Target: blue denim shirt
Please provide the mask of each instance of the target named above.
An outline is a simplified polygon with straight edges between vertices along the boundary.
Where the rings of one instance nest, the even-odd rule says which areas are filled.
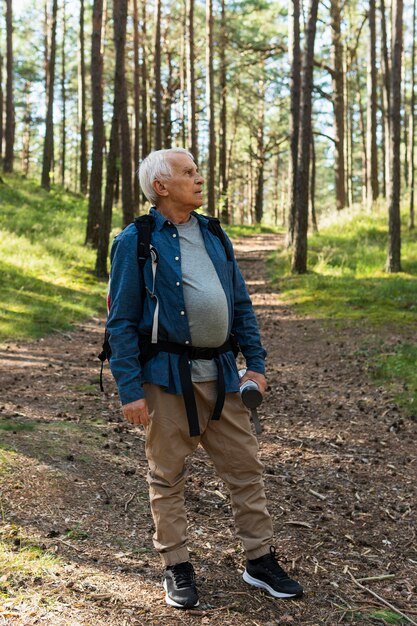
[[[110,367],[118,386],[120,400],[123,405],[144,397],[143,382],[158,384],[170,393],[182,394],[178,365],[179,355],[161,352],[141,367],[139,360],[139,334],[151,335],[156,299],[149,296],[153,289],[152,260],[148,259],[142,271],[138,264],[137,251],[137,228],[131,223],[114,240],[111,252],[111,269],[109,290],[110,306],[107,327],[110,334],[111,357]],[[154,290],[159,302],[159,339],[183,344],[191,342],[190,331],[185,306],[182,282],[180,243],[177,228],[153,207],[150,211],[156,221],[151,236],[151,242],[159,254]],[[264,374],[264,363],[266,352],[262,346],[258,325],[250,298],[244,281],[235,259],[230,239],[226,236],[227,244],[230,248],[232,260],[228,261],[222,242],[208,230],[208,220],[203,216],[193,212],[198,221],[207,251],[214,265],[227,298],[229,317],[229,329],[236,337],[246,361],[247,368]],[[235,392],[239,390],[239,379],[233,352],[226,352],[220,356],[224,371],[226,392]]]

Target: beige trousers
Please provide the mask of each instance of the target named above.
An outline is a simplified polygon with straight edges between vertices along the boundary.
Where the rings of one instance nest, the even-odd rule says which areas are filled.
[[[185,465],[186,458],[201,444],[211,458],[218,474],[229,489],[236,533],[242,542],[247,558],[254,559],[267,553],[272,542],[273,533],[272,522],[267,509],[262,473],[263,467],[257,456],[258,446],[256,438],[252,432],[248,410],[244,406],[238,393],[227,393],[222,415],[219,421],[210,420],[217,396],[217,382],[199,382],[193,384],[199,418],[201,436],[190,438],[183,397],[166,393],[157,385],[145,384],[145,393],[152,421],[146,428],[146,451],[149,467],[148,480],[150,491],[150,504],[155,526],[154,545],[166,566],[188,561],[187,536],[187,525],[184,494],[184,488],[187,472]]]

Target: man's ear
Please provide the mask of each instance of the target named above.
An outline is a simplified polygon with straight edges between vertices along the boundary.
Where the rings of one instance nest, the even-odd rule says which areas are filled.
[[[159,197],[160,196],[166,197],[168,195],[168,191],[165,186],[164,183],[158,180],[154,180],[152,184],[152,187]]]

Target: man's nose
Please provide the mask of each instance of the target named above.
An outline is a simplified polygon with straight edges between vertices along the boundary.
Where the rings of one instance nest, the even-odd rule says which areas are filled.
[[[197,174],[196,179],[196,183],[199,184],[203,185],[204,183],[204,179],[202,175],[201,174]]]

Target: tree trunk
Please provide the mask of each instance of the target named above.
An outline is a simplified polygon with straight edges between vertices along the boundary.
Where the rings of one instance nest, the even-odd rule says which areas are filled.
[[[359,128],[361,140],[361,159],[362,169],[361,174],[362,186],[362,204],[365,206],[367,195],[367,152],[364,108],[362,104],[360,77],[358,64],[356,62],[357,93],[357,99],[359,111]]]
[[[214,100],[214,81],[213,58],[214,51],[213,44],[213,0],[206,0],[206,104],[208,127],[208,160],[207,193],[208,201],[207,208],[209,216],[215,216],[215,177],[216,155],[215,121]]]
[[[415,102],[416,98],[415,91],[415,74],[416,52],[416,0],[413,0],[413,7],[412,47],[411,58],[411,87],[410,110],[410,115],[409,124],[410,134],[409,143],[410,147],[409,162],[409,183],[410,189],[409,212],[409,219],[408,224],[409,230],[413,230],[415,227],[414,191],[415,181]]]
[[[117,163],[119,139],[118,132],[119,125],[117,99],[116,93],[114,97],[113,113],[111,129],[109,150],[107,160],[106,183],[105,193],[99,231],[98,244],[96,262],[96,275],[103,278],[107,278],[108,274],[107,267],[107,261],[111,227],[113,202],[117,173]],[[117,0],[113,3],[116,5]]]
[[[0,164],[3,156],[3,137],[4,133],[3,122],[3,101],[4,97],[3,92],[3,57],[0,52]]]
[[[221,0],[221,25],[220,48],[220,96],[221,100],[220,119],[220,136],[219,159],[220,185],[220,193],[221,221],[225,224],[229,224],[228,197],[227,159],[227,103],[226,48],[226,27],[225,0]]]
[[[147,63],[147,53],[146,49],[147,37],[147,23],[146,0],[142,0],[142,50],[141,73],[141,121],[142,145],[142,160],[147,156],[149,151],[148,136],[149,132],[148,125],[148,95],[147,84],[148,80]],[[145,202],[147,200],[143,197]]]
[[[186,83],[186,58],[185,43],[187,30],[186,21],[186,9],[184,3],[181,15],[181,29],[180,52],[179,67],[180,83],[179,106],[179,128],[180,146],[185,148],[187,144],[186,133],[185,99]]]
[[[3,164],[3,172],[8,173],[13,172],[14,160],[14,146],[15,124],[13,89],[13,28],[12,5],[12,0],[6,0],[6,69],[7,73],[6,86],[6,112],[5,135],[5,154]]]
[[[404,49],[402,55],[402,69],[403,79],[402,84],[403,88],[402,105],[402,116],[401,125],[403,129],[403,145],[404,161],[403,170],[405,186],[405,189],[408,189],[408,176],[409,172],[408,159],[409,133],[408,124],[409,120],[407,116],[407,69],[406,67]]]
[[[390,174],[389,219],[388,254],[386,268],[388,272],[401,272],[401,231],[400,208],[401,175],[400,154],[401,132],[401,67],[403,28],[403,0],[393,0],[392,9],[392,22],[393,26],[392,41],[392,60],[390,93],[391,97],[390,104],[391,155],[390,162]]]
[[[87,151],[86,120],[86,90],[85,69],[84,46],[84,0],[80,0],[79,35],[79,46],[78,83],[78,112],[80,139],[80,190],[82,194],[86,194],[88,186]]]
[[[344,146],[345,142],[344,113],[344,79],[343,56],[343,47],[341,37],[341,14],[342,8],[339,0],[331,0],[330,12],[331,20],[332,46],[332,75],[333,97],[334,123],[335,149],[335,176],[336,206],[337,210],[343,209],[346,204],[345,179],[345,167]]]
[[[154,78],[155,100],[155,142],[154,149],[159,151],[162,147],[162,105],[161,82],[161,0],[155,0],[155,27],[154,50]]]
[[[311,133],[311,166],[310,189],[310,206],[312,225],[314,233],[318,233],[317,216],[316,218],[315,201],[316,177],[316,157],[314,135],[315,134]]]
[[[64,189],[65,186],[66,153],[66,87],[65,83],[66,71],[66,52],[65,48],[66,40],[67,23],[66,16],[66,2],[64,0],[62,6],[62,29],[61,52],[61,102],[62,100],[61,109],[61,147],[60,172],[61,184]]]
[[[43,188],[49,191],[51,182],[50,177],[53,164],[54,144],[53,114],[54,92],[55,70],[56,44],[57,1],[53,0],[52,11],[51,38],[49,65],[48,88],[48,101],[46,117],[46,122],[44,142],[43,161],[41,184]]]
[[[140,133],[140,77],[139,54],[139,28],[138,5],[138,0],[133,0],[133,35],[134,57],[133,82],[134,98],[134,134],[133,157],[133,203],[135,211],[138,211],[140,203],[140,190],[139,179],[137,173],[140,160],[140,144],[141,140]]]
[[[105,146],[105,141],[103,115],[103,64],[102,45],[103,23],[103,0],[94,0],[92,28],[91,61],[91,89],[93,133],[88,214],[86,236],[86,243],[92,244],[96,249],[99,242],[99,225],[101,216],[102,204],[103,158],[103,150]]]
[[[173,79],[174,73],[172,57],[172,51],[170,48],[168,39],[169,23],[169,18],[168,21],[168,25],[164,35],[164,51],[167,64],[167,69],[166,67],[167,75],[166,86],[163,97],[163,124],[164,148],[168,149],[172,147],[172,111],[171,111],[175,88]]]
[[[127,22],[127,10],[128,0],[114,0],[118,5],[118,9],[116,13],[115,34],[116,60],[115,88],[117,92],[119,117],[120,121],[121,157],[122,199],[123,225],[126,226],[133,221],[134,217],[133,204],[132,181],[132,163],[131,142],[128,113],[127,91],[125,65],[126,30]]]
[[[187,26],[186,49],[186,66],[188,111],[187,115],[188,121],[188,143],[189,149],[193,155],[197,163],[198,159],[197,123],[196,114],[195,66],[194,31],[194,0],[186,0],[186,14]]]
[[[369,30],[368,53],[367,97],[367,198],[368,206],[371,206],[373,201],[377,199],[378,195],[378,177],[377,154],[376,124],[377,102],[376,60],[376,30],[375,7],[375,0],[369,0],[369,11],[368,16]]]
[[[296,214],[294,236],[294,242],[292,262],[292,272],[297,273],[307,273],[307,241],[308,219],[309,173],[310,157],[310,149],[312,130],[311,122],[312,106],[314,48],[318,7],[318,0],[310,0],[308,20],[305,36],[305,45],[303,57],[303,64],[300,115],[300,124],[296,187]]]
[[[22,172],[25,177],[27,177],[29,173],[30,155],[31,124],[32,122],[31,112],[30,91],[30,85],[29,81],[25,81],[24,91],[25,99],[25,111],[23,120],[24,124],[22,143]]]
[[[256,158],[256,181],[255,204],[255,221],[258,225],[262,222],[263,216],[264,188],[265,149],[265,95],[266,91],[265,80],[261,79],[258,84],[258,92],[259,96],[258,105],[257,135]],[[263,64],[260,68],[260,73],[264,72],[264,67]]]
[[[385,142],[385,154],[386,156],[384,164],[386,188],[386,196],[390,196],[390,156],[391,152],[390,141],[390,93],[391,71],[390,67],[387,34],[386,19],[385,0],[380,0],[381,28],[381,64],[383,80],[383,87],[382,94],[384,114],[384,118],[383,122],[384,126]]]
[[[292,245],[294,238],[296,207],[296,192],[297,170],[298,149],[300,114],[301,67],[300,36],[300,11],[299,0],[292,0],[291,4],[292,8],[289,13],[289,41],[288,48],[289,54],[290,76],[291,103],[290,107],[290,147],[289,166],[288,183],[289,187],[288,200],[289,211],[288,212],[289,221],[288,230],[288,243]]]

